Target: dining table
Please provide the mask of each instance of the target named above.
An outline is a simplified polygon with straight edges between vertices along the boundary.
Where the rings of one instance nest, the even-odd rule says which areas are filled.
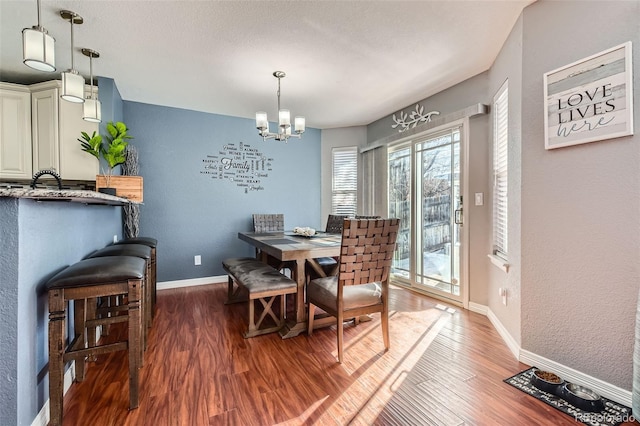
[[[295,311],[293,318],[288,318],[283,327],[279,332],[282,339],[294,337],[307,330],[307,310],[305,305],[306,265],[312,268],[321,277],[326,276],[326,272],[318,263],[316,259],[326,257],[336,257],[340,256],[341,234],[335,234],[319,232],[311,236],[305,236],[289,231],[282,232],[268,232],[264,233],[248,232],[238,232],[238,238],[257,248],[262,261],[266,262],[269,255],[283,262],[289,262],[293,265],[291,277],[297,284]]]

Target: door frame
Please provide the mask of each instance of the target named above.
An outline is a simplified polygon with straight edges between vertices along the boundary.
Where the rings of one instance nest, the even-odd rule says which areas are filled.
[[[390,143],[387,150],[387,171],[388,169],[388,152],[408,144],[411,149],[411,188],[412,194],[410,218],[414,225],[416,218],[414,205],[415,203],[414,196],[416,189],[416,181],[414,177],[415,146],[414,141],[426,138],[430,135],[439,133],[453,127],[460,127],[460,173],[462,174],[460,182],[460,193],[463,198],[463,211],[462,215],[463,225],[460,229],[460,239],[461,243],[460,254],[460,300],[454,299],[416,287],[415,282],[415,259],[417,254],[414,239],[415,235],[412,227],[411,235],[412,249],[410,267],[410,279],[391,279],[393,283],[447,302],[468,309],[469,303],[470,286],[469,273],[469,228],[470,224],[469,213],[472,197],[470,197],[468,180],[469,172],[469,118],[467,117],[447,123]],[[387,179],[387,192],[389,183]]]

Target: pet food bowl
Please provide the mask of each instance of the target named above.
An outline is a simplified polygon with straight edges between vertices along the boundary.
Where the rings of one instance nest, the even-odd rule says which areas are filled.
[[[597,393],[590,389],[573,383],[566,383],[562,390],[562,397],[568,402],[576,407],[586,411],[597,412],[604,410],[604,405],[602,399]]]
[[[560,377],[555,374],[550,372],[537,369],[534,369],[533,373],[531,377],[531,383],[537,388],[543,391],[556,395],[558,395],[564,382]]]

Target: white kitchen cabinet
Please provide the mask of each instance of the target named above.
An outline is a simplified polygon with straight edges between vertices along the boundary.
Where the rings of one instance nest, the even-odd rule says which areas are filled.
[[[31,95],[28,87],[9,83],[0,83],[0,179],[31,179],[32,173],[31,115],[30,103]]]
[[[32,107],[33,157],[33,171],[54,168],[60,175],[62,179],[70,180],[94,181],[99,173],[99,163],[97,159],[81,149],[81,144],[78,139],[83,131],[91,135],[94,131],[99,133],[99,124],[82,120],[83,112],[83,104],[64,101],[59,96],[61,85],[60,80],[31,85]],[[86,86],[85,91],[89,94],[90,87]]]
[[[34,91],[31,96],[32,137],[33,157],[33,168],[34,172],[47,169],[53,169],[60,174],[60,160],[58,114],[58,104],[59,94],[56,88]]]

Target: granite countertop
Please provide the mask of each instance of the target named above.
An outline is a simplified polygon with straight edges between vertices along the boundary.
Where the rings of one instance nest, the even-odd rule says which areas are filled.
[[[41,201],[63,201],[89,204],[112,205],[141,204],[124,198],[101,193],[96,191],[86,190],[77,190],[65,189],[59,190],[55,189],[9,188],[0,188],[0,197],[25,198]]]

